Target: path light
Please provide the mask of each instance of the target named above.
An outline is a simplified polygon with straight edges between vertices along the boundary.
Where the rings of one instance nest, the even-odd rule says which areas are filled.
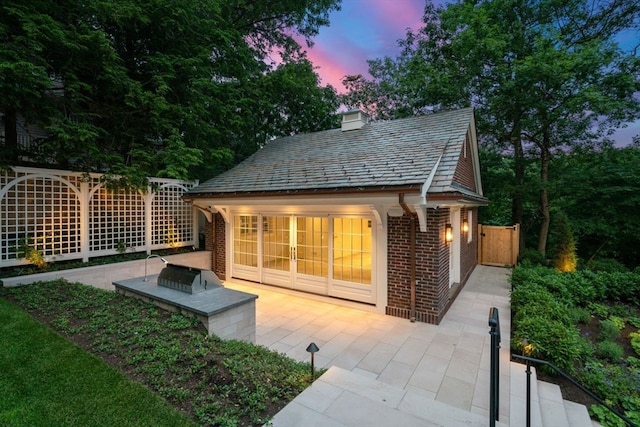
[[[445,242],[447,243],[451,243],[453,240],[453,233],[451,224],[446,224],[445,229]]]
[[[306,349],[306,351],[310,353],[311,355],[311,380],[313,383],[314,379],[314,355],[319,349],[318,347],[314,342],[310,343]]]
[[[145,272],[143,281],[146,282],[148,281],[147,274],[147,261],[149,258],[156,257],[160,258],[165,264],[165,265],[168,264],[168,261],[164,258],[156,254],[150,254],[145,260]]]

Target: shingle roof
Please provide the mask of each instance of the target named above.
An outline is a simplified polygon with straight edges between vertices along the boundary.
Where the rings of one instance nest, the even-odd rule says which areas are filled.
[[[446,191],[451,188],[454,173],[473,115],[471,108],[457,110],[397,120],[370,123],[360,129],[348,131],[337,129],[276,139],[235,167],[205,182],[188,192],[189,195],[312,190],[324,190],[396,186],[423,185],[442,154],[440,162],[430,191]]]

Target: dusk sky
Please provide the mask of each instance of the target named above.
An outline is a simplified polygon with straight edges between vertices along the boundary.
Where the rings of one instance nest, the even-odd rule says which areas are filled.
[[[318,67],[317,71],[321,78],[323,85],[330,84],[340,92],[345,91],[341,81],[344,76],[359,74],[368,75],[367,60],[388,56],[395,57],[399,52],[397,41],[404,38],[408,27],[417,31],[421,26],[425,0],[343,0],[341,10],[330,15],[330,26],[321,28],[320,33],[314,40],[315,44],[313,48],[307,50],[309,59]]]
[[[341,82],[344,76],[360,74],[368,76],[368,67],[367,60],[379,58],[386,56],[395,57],[399,52],[397,41],[405,37],[407,28],[414,30],[421,28],[425,0],[343,0],[341,10],[330,15],[330,26],[321,28],[319,34],[314,40],[314,48],[307,49],[308,57],[317,68],[317,72],[321,78],[321,85],[331,84],[338,92],[343,92],[344,88]],[[625,128],[619,130],[614,137],[619,145],[630,145],[633,136],[640,134],[640,120]],[[444,0],[434,2],[443,4]]]

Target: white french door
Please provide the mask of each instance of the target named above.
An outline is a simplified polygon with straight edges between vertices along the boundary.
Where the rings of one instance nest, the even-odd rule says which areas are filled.
[[[234,215],[233,262],[233,276],[236,277],[322,295],[327,295],[375,304],[375,288],[372,275],[373,239],[371,219],[358,217],[348,217],[273,215]]]

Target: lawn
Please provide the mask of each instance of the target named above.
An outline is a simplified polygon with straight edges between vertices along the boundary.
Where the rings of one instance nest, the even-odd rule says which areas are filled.
[[[197,425],[257,426],[263,424],[310,384],[310,367],[262,347],[236,341],[224,341],[209,336],[197,319],[163,311],[150,304],[114,293],[60,280],[15,288],[0,288],[0,324],[3,341],[0,351],[0,425],[189,425],[189,419]]]
[[[0,359],[0,425],[7,426],[156,426],[194,425],[185,414],[177,411],[162,399],[140,384],[130,380],[116,369],[111,367],[36,321],[22,310],[6,301],[0,299],[0,334],[2,338]]]

